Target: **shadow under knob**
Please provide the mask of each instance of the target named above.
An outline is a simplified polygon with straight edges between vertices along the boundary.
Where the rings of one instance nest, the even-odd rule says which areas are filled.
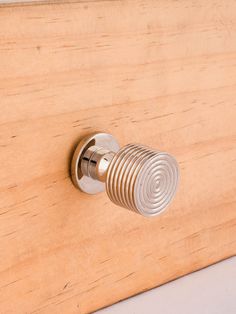
[[[118,205],[131,210],[144,216],[155,216],[164,210],[174,197],[177,188],[179,177],[179,169],[176,159],[168,153],[157,151],[143,145],[135,144],[129,144],[120,149],[116,141],[110,134],[100,133],[96,133],[82,140],[79,144],[73,156],[71,171],[74,184],[83,191],[91,194],[95,194],[102,191],[106,188],[107,193],[112,202]],[[102,143],[103,139],[106,144]]]

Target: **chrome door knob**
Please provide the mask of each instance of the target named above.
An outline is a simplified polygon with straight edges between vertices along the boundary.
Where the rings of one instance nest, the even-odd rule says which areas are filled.
[[[104,133],[97,133],[86,137],[80,141],[74,153],[71,165],[71,174],[74,185],[82,191],[89,194],[95,194],[106,190],[111,201],[118,205],[131,210],[144,216],[153,216],[158,214],[166,208],[173,198],[177,188],[179,177],[179,169],[176,159],[167,153],[154,150],[143,145],[135,144],[129,144],[120,149],[119,145],[112,135]]]

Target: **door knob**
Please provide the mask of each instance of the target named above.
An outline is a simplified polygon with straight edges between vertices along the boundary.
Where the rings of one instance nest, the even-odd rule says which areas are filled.
[[[84,138],[80,141],[73,155],[71,166],[71,174],[74,185],[82,191],[89,194],[95,194],[104,191],[105,189],[111,201],[118,205],[131,210],[144,216],[153,216],[158,214],[165,209],[174,197],[178,183],[179,177],[179,169],[176,159],[168,153],[154,150],[146,146],[137,144],[129,144],[121,148],[116,140],[112,135],[104,133],[95,133]]]

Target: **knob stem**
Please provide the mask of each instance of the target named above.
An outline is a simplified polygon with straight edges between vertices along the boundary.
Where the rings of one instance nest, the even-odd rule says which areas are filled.
[[[81,161],[81,170],[83,175],[87,176],[99,181],[104,182],[106,181],[107,173],[108,168],[112,160],[116,153],[102,147],[96,146],[94,145],[87,148],[82,156]]]

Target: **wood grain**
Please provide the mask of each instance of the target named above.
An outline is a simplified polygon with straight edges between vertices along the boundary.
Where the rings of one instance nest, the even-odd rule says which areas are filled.
[[[233,0],[195,1],[175,0],[97,1],[67,3],[0,6],[0,165],[0,276],[1,280],[0,313],[41,313],[87,313],[236,254],[236,6]],[[158,149],[165,150],[176,156],[181,166],[181,183],[175,200],[165,214],[150,220],[111,204],[106,195],[88,196],[77,191],[73,186],[69,177],[69,163],[74,146],[83,135],[98,130],[112,133],[122,145],[132,142],[144,143]]]

